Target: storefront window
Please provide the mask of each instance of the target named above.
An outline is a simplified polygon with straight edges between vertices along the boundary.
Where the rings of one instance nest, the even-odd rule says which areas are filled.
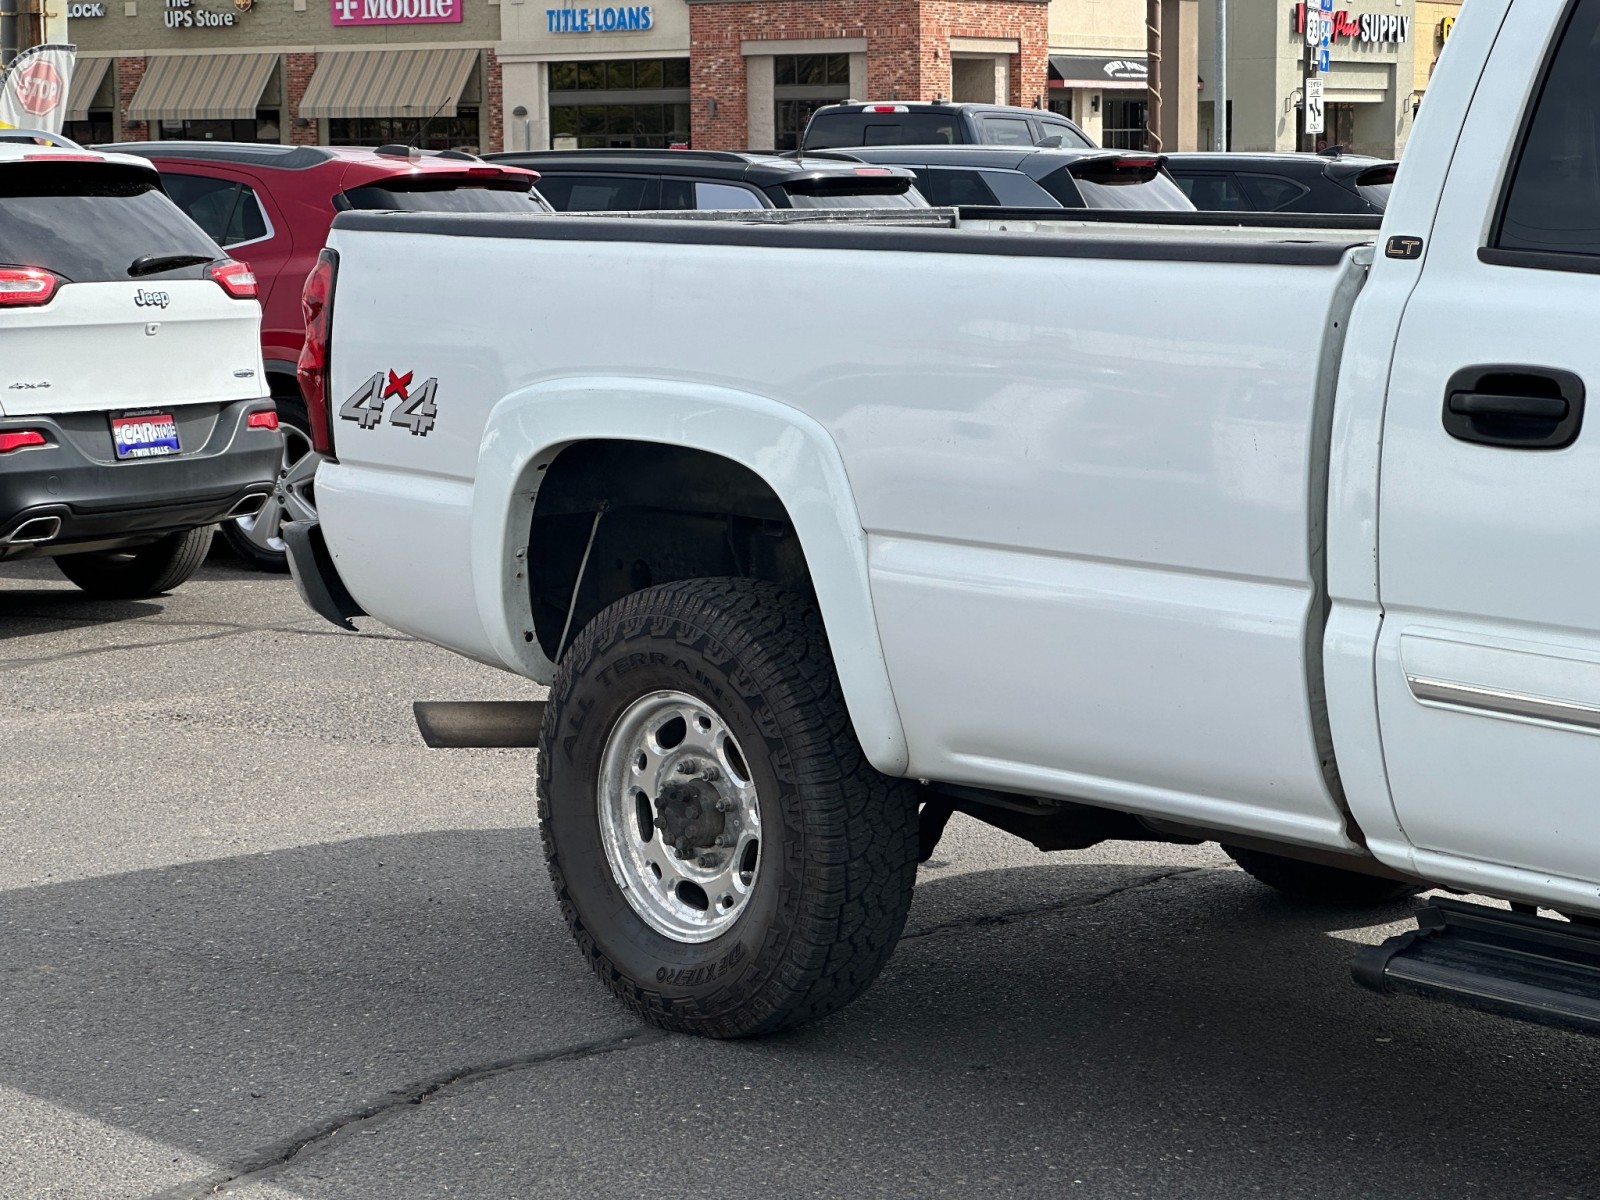
[[[689,143],[689,64],[687,58],[550,63],[549,72],[551,143],[557,149],[636,148],[664,149]]]
[[[413,144],[428,150],[454,149],[475,152],[482,146],[478,109],[462,107],[454,117],[442,116],[431,118],[402,117],[360,118],[333,118],[328,121],[329,144],[335,146],[378,146],[390,144]]]
[[[164,119],[159,122],[160,138],[167,140],[208,140],[276,144],[282,139],[278,111],[274,109],[260,109],[254,118],[168,121]]]
[[[689,60],[685,58],[573,62],[552,62],[549,66],[549,89],[552,93],[577,90],[592,91],[689,87]]]
[[[1103,100],[1103,122],[1100,142],[1103,147],[1110,149],[1142,149],[1146,142],[1146,124],[1147,104],[1145,99],[1112,98],[1108,93]]]
[[[66,137],[82,145],[89,145],[112,142],[115,138],[113,113],[109,110],[91,110],[84,121],[69,121],[64,124],[63,133]]]
[[[781,151],[795,150],[813,112],[822,107],[848,98],[850,71],[849,54],[776,56],[773,61],[775,106],[774,125],[776,148]]]
[[[664,149],[689,142],[689,103],[679,104],[567,105],[551,107],[552,144],[557,148],[595,149],[600,148],[645,148]]]

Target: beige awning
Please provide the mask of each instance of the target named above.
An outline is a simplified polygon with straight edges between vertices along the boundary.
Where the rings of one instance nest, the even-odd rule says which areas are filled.
[[[69,121],[85,121],[89,119],[89,110],[104,81],[112,60],[108,58],[78,59],[72,73],[66,114],[64,120]]]
[[[145,72],[128,108],[128,118],[146,121],[252,119],[279,59],[276,54],[242,54],[188,55],[174,54],[149,57]]]
[[[470,48],[421,50],[347,51],[321,53],[299,109],[299,115],[309,118],[343,118],[455,116],[460,96],[478,59],[479,50]]]

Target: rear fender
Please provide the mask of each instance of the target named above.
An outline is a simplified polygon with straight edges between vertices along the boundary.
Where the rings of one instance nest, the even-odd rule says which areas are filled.
[[[555,674],[535,635],[527,575],[527,545],[538,488],[546,468],[570,444],[595,438],[657,443],[711,452],[744,466],[765,481],[784,504],[803,549],[854,728],[870,763],[885,774],[903,775],[910,761],[878,634],[869,585],[865,535],[840,453],[826,430],[806,414],[763,397],[719,387],[632,378],[590,378],[547,381],[509,395],[492,409],[482,437],[471,524],[473,583],[483,627],[495,652],[516,672],[546,682]]]

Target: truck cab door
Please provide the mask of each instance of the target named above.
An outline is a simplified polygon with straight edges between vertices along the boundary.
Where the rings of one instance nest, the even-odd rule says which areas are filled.
[[[1528,871],[1557,891],[1593,899],[1600,879],[1600,409],[1600,339],[1594,328],[1600,308],[1600,0],[1576,0],[1567,6],[1516,4],[1501,29],[1460,134],[1418,280],[1399,329],[1384,420],[1379,498],[1378,577],[1384,616],[1376,663],[1377,699],[1394,810],[1424,873],[1446,880],[1500,884],[1512,895]],[[1391,243],[1384,252],[1403,258],[1415,248]]]

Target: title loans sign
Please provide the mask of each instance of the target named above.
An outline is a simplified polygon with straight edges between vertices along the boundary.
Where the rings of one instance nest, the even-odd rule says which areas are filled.
[[[547,9],[548,32],[558,34],[602,32],[646,31],[653,27],[652,6],[575,8]]]
[[[1331,15],[1331,41],[1336,42],[1342,40],[1365,44],[1401,44],[1408,40],[1414,18],[1409,16],[1366,14],[1353,15],[1345,9]],[[1302,3],[1296,5],[1294,11],[1294,31],[1298,36],[1306,33],[1307,5]]]
[[[331,0],[332,24],[336,26],[354,26],[433,23],[460,23],[462,19],[462,0]]]

